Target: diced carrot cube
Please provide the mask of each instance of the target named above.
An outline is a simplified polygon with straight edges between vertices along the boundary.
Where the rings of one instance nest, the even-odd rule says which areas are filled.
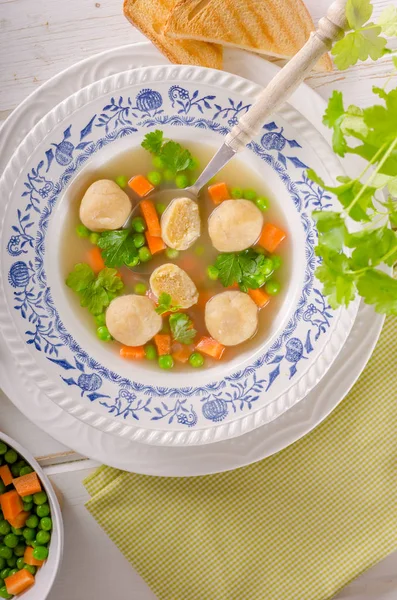
[[[33,472],[17,478],[12,481],[16,490],[21,497],[34,494],[41,491],[42,487],[39,479],[36,473]]]
[[[216,183],[208,187],[208,191],[209,195],[213,202],[217,205],[224,201],[230,199],[230,196],[228,188],[225,182],[219,182],[221,183]]]
[[[95,246],[89,250],[88,255],[88,263],[95,273],[99,273],[99,272],[106,267],[105,263],[102,257],[101,250],[96,246]]]
[[[249,289],[248,292],[249,296],[252,298],[259,308],[262,308],[268,304],[270,300],[270,297],[264,290],[260,289]]]
[[[24,562],[29,565],[38,567],[42,566],[45,561],[34,558],[33,553],[34,550],[33,547],[27,546],[25,549],[24,558]]]
[[[23,502],[20,496],[14,489],[1,495],[0,496],[0,503],[3,513],[5,519],[7,520],[14,519],[19,513],[23,511]]]
[[[137,175],[133,177],[127,182],[129,186],[139,197],[144,197],[154,189],[154,186],[142,175]]]
[[[220,360],[225,350],[225,346],[224,346],[211,337],[204,336],[200,338],[200,339],[196,346],[196,349],[207,355],[212,357],[216,359],[216,360]]]
[[[161,237],[155,237],[151,235],[147,230],[145,234],[148,246],[151,253],[153,255],[166,249],[166,246],[164,242]]]
[[[140,202],[140,207],[148,229],[150,235],[154,237],[161,237],[161,228],[157,212],[155,207],[153,203],[149,200],[144,200]]]
[[[154,341],[157,348],[157,351],[159,356],[171,354],[171,336],[168,334],[158,334],[154,336]]]
[[[132,347],[123,345],[120,349],[120,356],[125,359],[140,360],[144,358],[145,358],[145,351],[143,346]]]
[[[174,344],[172,350],[172,357],[177,361],[181,363],[187,363],[189,359],[189,358],[193,351],[192,346],[188,345],[178,344]]]
[[[16,573],[5,578],[4,581],[8,594],[13,595],[17,595],[21,593],[31,586],[35,582],[35,578],[30,572],[23,568]]]
[[[24,527],[27,519],[29,517],[30,513],[26,511],[22,511],[12,519],[8,519],[9,524],[13,527],[18,529]]]
[[[0,477],[6,487],[12,483],[13,478],[12,474],[8,465],[4,465],[0,467]]]
[[[270,223],[266,223],[263,228],[258,244],[262,246],[266,250],[271,253],[275,251],[278,246],[286,237],[286,233],[282,230],[274,225]]]

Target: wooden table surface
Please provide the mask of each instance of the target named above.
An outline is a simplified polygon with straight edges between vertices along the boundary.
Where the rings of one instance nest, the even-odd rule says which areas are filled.
[[[4,120],[24,98],[49,78],[78,61],[99,52],[144,39],[122,16],[122,0],[66,0],[0,0],[0,122]],[[59,577],[48,600],[76,600],[118,598],[128,597],[132,600],[155,600],[155,597],[83,507],[88,497],[81,481],[96,465],[93,461],[79,457],[28,421],[0,391],[0,429],[21,442],[35,455],[39,457],[65,497],[64,515],[66,535],[64,560]],[[334,88],[344,91],[347,103],[352,102],[363,106],[372,103],[371,89],[373,85],[383,86],[392,69],[391,59],[386,57],[376,64],[362,64],[343,73],[315,74],[307,82],[326,99]],[[344,589],[337,600],[397,600],[397,552],[368,571]],[[315,21],[325,12],[331,0],[306,0]],[[389,3],[396,4],[396,0],[374,0],[376,15]]]

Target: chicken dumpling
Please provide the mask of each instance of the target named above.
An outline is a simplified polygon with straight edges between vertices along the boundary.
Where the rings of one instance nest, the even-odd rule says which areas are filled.
[[[116,298],[111,302],[106,312],[106,325],[112,337],[122,344],[129,346],[140,346],[146,343],[155,335],[159,332],[162,326],[162,317],[155,312],[155,304],[147,296],[131,295],[125,295]]]
[[[227,200],[223,202],[211,213],[208,223],[208,231],[213,245],[219,252],[233,252],[245,250],[254,244],[259,239],[263,224],[263,217],[261,212],[253,202],[243,199]]]
[[[98,232],[117,229],[121,228],[126,221],[131,211],[131,202],[129,196],[112,180],[103,179],[95,182],[89,186],[82,199],[79,213],[81,222],[91,231]]]
[[[197,240],[200,235],[201,225],[198,206],[196,202],[186,197],[173,199],[163,214],[161,220],[161,231],[164,242],[171,248],[178,250],[186,250]]]
[[[258,325],[258,310],[254,301],[245,293],[238,291],[226,291],[216,295],[209,300],[205,307],[205,323],[208,331],[213,338],[225,346],[235,346],[251,338],[256,332]]]
[[[187,309],[197,303],[199,294],[194,283],[185,271],[176,265],[171,263],[167,263],[154,270],[150,278],[150,285],[152,290],[156,297],[159,297],[162,292],[170,295],[172,305]]]

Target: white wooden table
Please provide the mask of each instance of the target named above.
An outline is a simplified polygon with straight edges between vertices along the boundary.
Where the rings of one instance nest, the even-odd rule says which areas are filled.
[[[95,53],[143,39],[142,35],[131,27],[122,14],[122,0],[21,0],[0,0],[0,122],[5,119],[24,98],[46,80],[68,66]],[[28,421],[0,391],[0,429],[20,441],[39,458],[65,496],[64,515],[66,535],[65,544],[65,556],[60,575],[49,600],[84,600],[93,598],[104,600],[111,597],[126,598],[133,600],[155,600],[154,596],[84,508],[84,503],[88,497],[81,480],[96,466],[94,462],[77,456]],[[373,85],[383,86],[392,69],[391,58],[386,58],[376,64],[364,64],[343,73],[315,74],[307,81],[326,99],[335,88],[343,91],[348,102],[364,105],[371,103],[371,89]],[[337,600],[397,600],[397,552],[353,582],[341,592]],[[324,13],[331,0],[305,0],[315,21]],[[376,15],[390,3],[395,4],[397,0],[374,0]]]

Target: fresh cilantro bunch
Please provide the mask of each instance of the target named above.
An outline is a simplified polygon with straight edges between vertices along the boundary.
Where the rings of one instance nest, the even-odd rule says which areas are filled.
[[[264,255],[256,252],[252,248],[241,252],[229,253],[220,253],[214,263],[219,272],[218,278],[224,287],[229,287],[237,283],[241,290],[246,292],[250,289],[256,289],[262,286],[265,280],[265,276],[262,270],[266,259]]]
[[[180,310],[182,308],[179,306],[173,306],[172,304],[172,300],[170,295],[166,293],[161,293],[158,300],[158,305],[155,310],[160,315],[161,315],[168,312],[176,312]]]
[[[166,141],[161,130],[156,130],[145,135],[144,139],[141,144],[143,148],[147,150],[152,154],[160,158],[163,167],[175,174],[186,169],[193,168],[194,162],[190,152],[178,143],[170,140]]]
[[[66,279],[66,284],[79,295],[81,307],[85,307],[94,315],[99,315],[108,307],[111,301],[124,287],[122,280],[118,275],[116,269],[105,268],[100,271],[97,277],[89,265],[85,263],[80,263],[75,265],[73,269]]]
[[[97,244],[102,249],[102,256],[106,266],[116,268],[121,267],[130,263],[138,256],[138,251],[134,244],[132,229],[121,229],[123,230],[106,231],[100,234]]]
[[[397,7],[392,5],[385,8],[378,19],[376,23],[370,21],[373,11],[373,7],[369,0],[348,0],[346,7],[346,15],[350,31],[339,41],[334,44],[332,52],[336,66],[341,70],[347,69],[349,67],[356,64],[359,60],[364,61],[368,59],[377,60],[385,54],[391,52],[386,46],[388,41],[382,34],[389,36],[397,36]]]
[[[171,314],[169,318],[169,323],[170,327],[174,340],[178,341],[183,344],[191,344],[196,336],[197,332],[193,327],[193,323],[191,319],[184,313],[178,313]]]

